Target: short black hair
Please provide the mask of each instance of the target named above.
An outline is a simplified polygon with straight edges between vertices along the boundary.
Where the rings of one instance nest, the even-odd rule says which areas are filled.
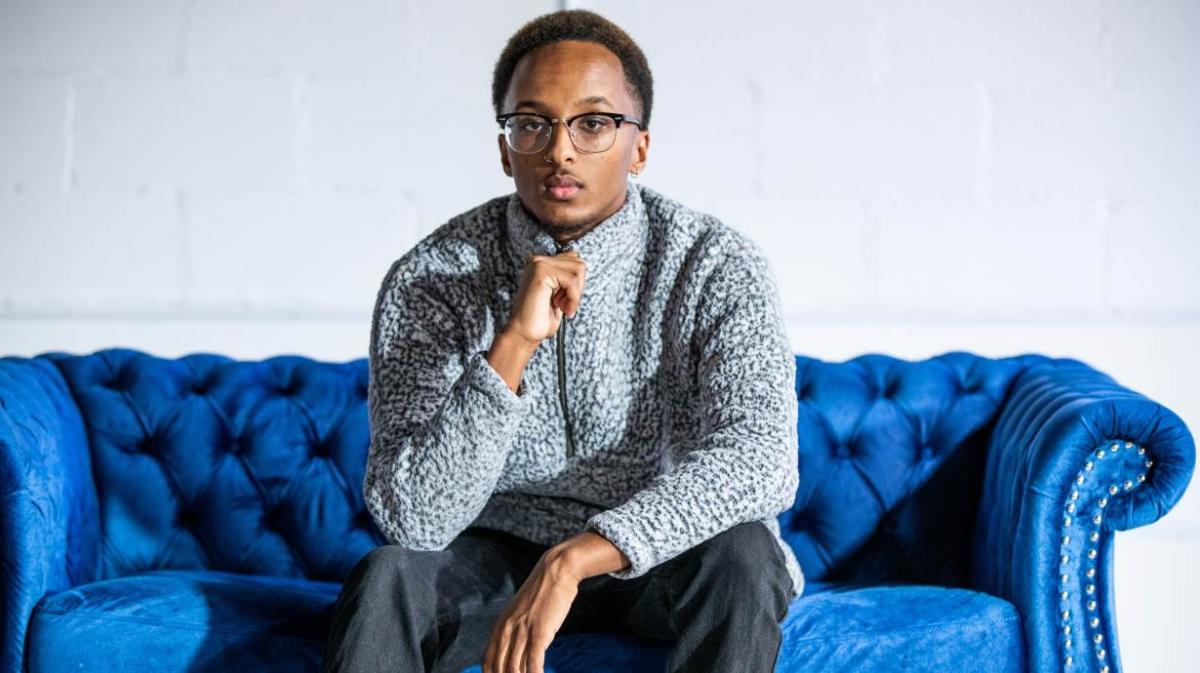
[[[495,66],[492,85],[493,105],[497,115],[502,113],[501,107],[517,64],[522,57],[538,48],[557,41],[576,40],[598,43],[613,52],[621,62],[626,80],[627,90],[639,107],[643,131],[649,128],[653,98],[653,80],[647,61],[641,49],[628,34],[614,23],[593,11],[581,9],[568,9],[545,14],[526,23],[510,37]]]

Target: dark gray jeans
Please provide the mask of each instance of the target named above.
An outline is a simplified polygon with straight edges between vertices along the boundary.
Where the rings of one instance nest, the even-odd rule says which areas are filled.
[[[378,546],[359,561],[348,575],[334,609],[332,627],[323,653],[323,672],[417,672],[458,673],[481,660],[495,622],[548,547],[495,530],[471,526],[440,551],[416,551],[393,545]],[[769,673],[774,669],[783,638],[780,627],[791,598],[791,580],[777,542],[762,522],[741,523],[632,579],[619,579],[603,574],[585,579],[558,635],[581,632],[619,633],[675,641],[666,671]]]

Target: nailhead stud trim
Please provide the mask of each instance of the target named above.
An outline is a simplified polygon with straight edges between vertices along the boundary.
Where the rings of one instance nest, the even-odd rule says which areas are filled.
[[[1059,595],[1063,604],[1061,614],[1063,638],[1063,664],[1065,669],[1071,669],[1076,661],[1071,652],[1073,645],[1069,602],[1071,597],[1071,528],[1079,524],[1072,516],[1078,513],[1086,517],[1086,503],[1082,503],[1079,488],[1072,487],[1064,509],[1061,561],[1063,571],[1060,577]],[[1103,520],[1103,512],[1110,502],[1110,497],[1129,492],[1146,481],[1146,472],[1140,472],[1133,478],[1108,485],[1096,500],[1094,513],[1089,517],[1093,530],[1088,531],[1085,542],[1087,566],[1083,571],[1088,581],[1084,582],[1084,592],[1088,598],[1085,605],[1089,614],[1097,611],[1095,576],[1101,525]],[[1145,447],[1137,446],[1131,441],[1115,442],[1097,449],[1085,463],[1074,479],[1075,486],[1085,486],[1089,474],[1095,470],[1095,461],[1103,460],[1107,457],[1120,457],[1122,447],[1131,452],[1135,449],[1138,456],[1145,456]],[[1102,644],[1104,639],[1100,617],[1093,615],[1083,623],[1092,631],[1090,638],[1095,647],[1094,651],[1099,673],[1109,673],[1109,666],[1104,662],[1108,654]],[[1142,463],[1147,471],[1153,466],[1153,460],[1147,457]]]

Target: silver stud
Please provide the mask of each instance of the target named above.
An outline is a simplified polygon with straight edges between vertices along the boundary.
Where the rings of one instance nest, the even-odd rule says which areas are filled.
[[[1103,635],[1099,633],[1098,633],[1094,635],[1093,639],[1094,643],[1098,644],[1102,642],[1103,640]]]
[[[1138,452],[1139,455],[1144,455],[1145,453],[1145,448],[1143,447],[1139,447]]]
[[[1069,636],[1071,632],[1071,628],[1070,625],[1065,625],[1063,628],[1064,635],[1065,635]]]
[[[1067,554],[1063,554],[1061,561],[1062,564],[1067,564],[1069,561],[1069,555]]]
[[[1095,574],[1095,568],[1089,568],[1086,574],[1088,578],[1093,578]]]
[[[1071,500],[1078,500],[1079,495],[1078,491],[1073,489],[1072,493],[1071,494]]]
[[[1144,463],[1147,468],[1150,468],[1153,464],[1153,460],[1151,459],[1146,459]]]
[[[1139,473],[1136,478],[1139,484],[1140,483],[1144,483],[1146,476],[1144,473]]]
[[[1071,649],[1072,645],[1072,641],[1069,637],[1064,641],[1064,645],[1066,649]]]
[[[1067,574],[1062,574],[1064,575],[1061,575],[1061,582],[1064,584],[1068,583],[1069,577]]]
[[[1082,474],[1079,474],[1076,479],[1076,483],[1080,485],[1084,484],[1084,478]]]
[[[1097,651],[1097,657],[1100,659],[1104,659],[1106,655],[1106,651],[1102,648]]]
[[[1069,619],[1070,611],[1068,610],[1064,610],[1062,614],[1063,621]]]
[[[1087,609],[1090,611],[1095,611],[1096,607],[1096,602],[1093,600],[1089,600],[1087,604]]]
[[[1099,536],[1098,532],[1094,531],[1090,534],[1090,540],[1094,542],[1099,540]]]
[[[1096,558],[1097,553],[1096,549],[1089,549],[1088,554],[1088,559],[1092,559]]]
[[[1072,502],[1067,504],[1067,511],[1073,513],[1075,512],[1076,507],[1074,502]]]
[[[1104,508],[1108,503],[1108,498],[1106,497],[1102,497],[1098,502],[1099,507]]]
[[[1113,495],[1115,495],[1119,490],[1116,484],[1109,486],[1109,493]]]
[[[1109,667],[1106,665],[1100,666],[1099,673],[1109,673]]]
[[[1090,622],[1090,624],[1093,628],[1098,627],[1099,623],[1099,621],[1098,617],[1093,617]]]
[[[1063,545],[1066,545],[1070,543],[1070,536],[1068,535],[1063,537]]]
[[[1132,442],[1128,441],[1125,442],[1125,447],[1128,448],[1132,448],[1133,445]]]
[[[1095,588],[1094,584],[1088,584],[1086,587],[1086,591],[1089,595],[1094,593],[1095,589]]]
[[[1072,520],[1070,516],[1069,515],[1064,517],[1064,526],[1068,527],[1072,525]]]
[[[1096,457],[1100,459],[1103,459],[1106,455],[1105,449],[1101,449],[1096,452]]]
[[[1101,523],[1102,518],[1101,514],[1098,513],[1093,516],[1092,520],[1094,524],[1098,524],[1097,525]]]
[[[1132,488],[1134,483],[1130,480],[1126,480],[1124,483],[1124,489],[1128,490]]]
[[[1073,665],[1073,661],[1072,656],[1068,655],[1065,660],[1065,665],[1069,667]]]
[[[1069,596],[1069,594],[1067,591],[1063,591],[1062,590],[1061,595],[1062,600],[1067,600]]]
[[[1090,471],[1093,469],[1093,464],[1090,460],[1085,463],[1085,470]]]

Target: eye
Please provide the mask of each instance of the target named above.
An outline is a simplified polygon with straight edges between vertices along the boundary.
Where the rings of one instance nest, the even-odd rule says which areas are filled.
[[[609,117],[600,115],[591,116],[580,118],[577,123],[582,130],[594,134],[604,132],[610,127],[614,126],[614,121]]]

